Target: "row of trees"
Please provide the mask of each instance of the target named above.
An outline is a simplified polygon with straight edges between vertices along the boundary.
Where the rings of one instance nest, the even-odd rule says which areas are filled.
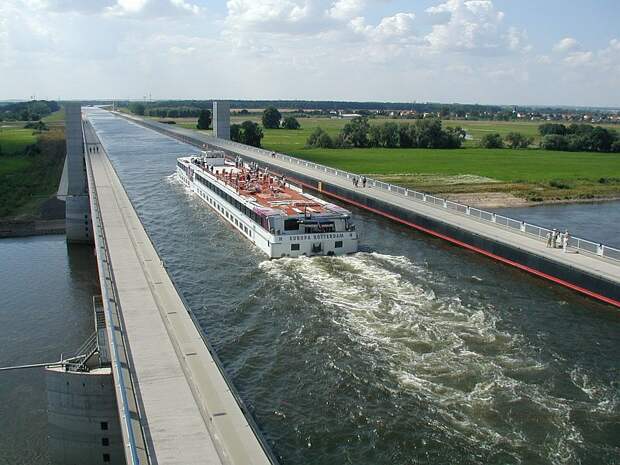
[[[262,120],[263,127],[267,129],[277,129],[281,127],[285,129],[290,129],[292,130],[301,128],[297,119],[293,116],[289,116],[282,118],[282,115],[278,109],[272,106],[267,108],[263,111]]]
[[[357,117],[346,124],[340,133],[333,138],[321,128],[316,128],[307,140],[307,147],[332,148],[348,148],[352,147],[361,148],[371,147],[394,148],[398,147],[405,148],[459,148],[465,137],[465,131],[459,127],[442,128],[442,122],[438,119],[430,119],[418,120],[414,123],[405,123],[397,124],[393,122],[387,122],[376,125],[370,125],[366,117]]]
[[[503,139],[499,133],[493,133],[484,135],[480,142],[480,146],[484,148],[492,149],[508,147],[512,149],[524,149],[529,147],[533,143],[533,138],[524,135],[518,132],[509,132]]]
[[[257,123],[250,121],[245,121],[240,124],[232,124],[230,128],[230,137],[233,141],[256,147],[261,147],[261,141],[264,135],[262,129]]]
[[[542,137],[540,147],[548,150],[571,151],[608,152],[620,152],[620,136],[617,131],[604,128],[600,126],[594,126],[587,124],[572,124],[568,126],[561,124],[548,123],[539,126],[539,132]]]
[[[130,102],[128,106],[129,110],[133,113],[140,116],[151,116],[161,118],[190,118],[199,117],[202,112],[208,110],[199,108],[182,106],[178,107],[156,107],[140,102]]]
[[[20,102],[7,104],[0,107],[0,121],[37,121],[46,116],[61,109],[60,105],[55,101],[37,100],[33,100],[28,102]]]

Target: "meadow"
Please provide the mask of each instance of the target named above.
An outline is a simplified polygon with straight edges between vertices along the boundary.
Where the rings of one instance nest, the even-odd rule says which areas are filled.
[[[61,107],[61,109],[43,118],[44,119],[41,120],[47,124],[64,123],[65,117],[65,111],[64,107]]]
[[[300,130],[264,129],[262,145],[266,149],[289,154],[300,158],[432,193],[443,194],[464,202],[471,193],[478,193],[481,198],[473,203],[485,205],[485,197],[503,194],[525,201],[566,201],[582,199],[616,198],[620,196],[620,155],[582,152],[555,152],[533,148],[520,150],[504,149],[483,149],[478,147],[479,140],[486,134],[496,132],[503,136],[511,132],[519,132],[534,139],[534,146],[539,143],[538,127],[541,122],[521,121],[443,121],[444,126],[462,126],[470,137],[461,149],[446,150],[438,149],[313,149],[305,147],[307,138],[317,126],[335,136],[349,120],[311,117],[298,119],[301,125]],[[251,120],[260,123],[260,113],[247,115],[232,115],[231,124]],[[176,118],[176,124],[195,130],[196,118]],[[407,122],[413,121],[382,118],[372,118],[371,125],[386,121]],[[605,126],[619,130],[619,126]],[[506,205],[512,204],[508,198]],[[498,205],[503,205],[501,198]]]
[[[0,146],[2,150],[0,157],[0,218],[12,217],[23,218],[34,217],[38,215],[40,205],[56,192],[62,170],[65,151],[64,132],[60,127],[37,135],[30,129],[22,129],[23,122],[19,127],[4,128],[0,129]],[[36,144],[36,150],[32,151],[32,155],[24,155],[26,146]]]
[[[25,148],[27,146],[36,142],[37,138],[32,129],[23,129],[24,123],[14,124],[16,123],[0,123],[0,153],[4,155],[10,155],[21,154]]]

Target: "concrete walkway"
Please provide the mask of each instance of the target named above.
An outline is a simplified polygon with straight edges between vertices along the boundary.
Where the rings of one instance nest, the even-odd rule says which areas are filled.
[[[168,275],[101,145],[89,145],[100,150],[88,154],[90,160],[119,302],[124,332],[130,355],[130,370],[138,392],[141,422],[145,433],[151,463],[162,465],[237,464],[256,464],[267,465],[271,462],[232,393],[229,386]],[[88,144],[99,144],[96,135],[88,128],[85,135]]]

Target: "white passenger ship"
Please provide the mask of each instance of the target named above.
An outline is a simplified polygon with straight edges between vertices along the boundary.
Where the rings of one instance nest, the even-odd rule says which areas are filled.
[[[323,255],[340,255],[358,252],[358,238],[354,226],[350,221],[350,212],[340,207],[305,193],[299,188],[290,184],[283,178],[271,174],[252,163],[244,163],[240,158],[234,161],[226,159],[224,153],[219,151],[207,151],[198,156],[183,157],[177,160],[177,175],[181,182],[193,191],[247,238],[271,258]]]

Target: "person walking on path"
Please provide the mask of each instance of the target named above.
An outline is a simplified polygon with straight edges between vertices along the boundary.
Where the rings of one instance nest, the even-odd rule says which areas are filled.
[[[366,186],[367,180],[365,176],[362,179],[362,187],[365,188]]]
[[[569,239],[570,238],[569,234],[567,230],[566,229],[564,235],[563,233],[562,242],[563,252],[566,253],[567,251]]]
[[[558,231],[554,228],[552,234],[552,248],[556,248],[557,246],[558,235]]]
[[[549,231],[546,236],[546,246],[547,248],[551,248],[552,244],[552,233],[553,232]]]

